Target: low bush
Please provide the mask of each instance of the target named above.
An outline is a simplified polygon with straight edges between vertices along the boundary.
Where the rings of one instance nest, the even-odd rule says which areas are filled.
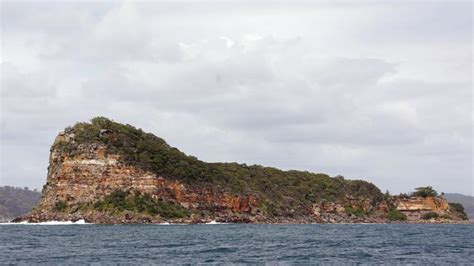
[[[353,208],[353,206],[351,205],[347,205],[345,208],[345,212],[349,215],[355,215],[357,217],[361,217],[365,215],[366,215],[366,213],[361,207]]]
[[[467,215],[464,210],[464,206],[462,204],[458,203],[449,203],[449,207],[451,211],[456,212],[460,215],[462,219],[467,220],[469,219]]]
[[[451,218],[448,214],[444,214],[440,216],[440,218],[447,219],[451,219]]]
[[[412,196],[425,197],[434,197],[438,195],[437,191],[435,190],[430,186],[425,186],[427,187],[419,187],[414,190],[416,191],[412,193]]]
[[[152,198],[149,194],[141,194],[137,192],[132,193],[132,192],[117,190],[104,198],[104,200],[95,203],[94,207],[96,210],[114,213],[117,212],[130,211],[152,215],[159,215],[165,218],[182,218],[188,216],[188,211],[178,204],[171,202]]]
[[[449,203],[449,205],[450,209],[455,211],[458,212],[464,213],[464,208],[462,204],[458,203]]]
[[[422,215],[422,219],[427,220],[435,218],[438,218],[439,216],[439,214],[435,212],[430,212],[426,213]]]
[[[53,209],[55,211],[60,212],[64,211],[67,207],[67,204],[63,201],[57,201],[54,206]]]
[[[394,221],[403,221],[407,220],[407,219],[406,215],[405,215],[399,211],[395,209],[391,209],[390,211],[389,209],[388,216],[389,220]]]

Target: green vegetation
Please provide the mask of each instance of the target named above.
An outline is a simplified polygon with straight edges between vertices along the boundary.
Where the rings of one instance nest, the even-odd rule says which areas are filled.
[[[162,139],[129,125],[123,125],[102,117],[96,117],[89,123],[78,123],[74,126],[66,129],[66,133],[74,133],[75,142],[58,142],[53,148],[67,154],[76,152],[78,145],[92,143],[106,144],[108,152],[120,154],[124,163],[150,171],[169,179],[177,180],[185,184],[190,188],[203,188],[216,192],[226,192],[239,195],[257,195],[263,211],[270,216],[289,216],[307,213],[307,209],[315,202],[343,200],[349,195],[355,198],[364,198],[371,199],[374,206],[383,200],[383,195],[375,185],[361,180],[347,180],[341,177],[333,178],[325,174],[320,174],[298,171],[283,171],[275,168],[234,163],[207,163],[185,154],[177,149],[170,146]]]
[[[448,202],[452,202],[461,204],[464,210],[463,212],[468,216],[465,218],[469,217],[474,220],[474,197],[455,193],[447,193],[446,192],[445,197],[448,201]]]
[[[438,218],[439,216],[439,214],[435,212],[430,212],[426,213],[422,215],[422,219],[427,220],[434,218]]]
[[[450,209],[455,211],[457,212],[464,213],[464,208],[462,204],[458,203],[449,203],[449,205]]]
[[[464,206],[462,204],[458,203],[449,203],[449,207],[451,211],[457,212],[464,220],[468,220],[469,219],[467,214],[465,213]]]
[[[448,219],[452,219],[448,214],[444,214],[438,217],[441,217],[439,218]]]
[[[61,212],[65,210],[66,210],[67,206],[67,204],[63,201],[58,201],[56,202],[55,203],[55,204],[53,208],[54,211]]]
[[[351,205],[347,205],[345,208],[345,212],[349,215],[355,215],[357,217],[362,217],[366,215],[366,212],[360,207],[355,208]]]
[[[188,212],[180,205],[176,203],[153,199],[149,194],[141,194],[137,192],[132,193],[130,192],[117,190],[105,197],[103,201],[98,202],[93,206],[97,210],[112,213],[119,213],[125,211],[129,211],[147,214],[150,215],[159,215],[165,218],[182,218],[188,216]]]
[[[434,197],[438,195],[437,191],[435,190],[430,186],[425,186],[427,187],[419,187],[414,190],[416,191],[412,193],[412,196],[425,197]]]
[[[403,221],[407,220],[407,219],[406,215],[405,215],[399,211],[395,209],[390,209],[388,213],[388,216],[389,220],[394,221]]]

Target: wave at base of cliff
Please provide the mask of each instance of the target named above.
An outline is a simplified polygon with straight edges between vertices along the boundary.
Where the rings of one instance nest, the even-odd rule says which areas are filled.
[[[93,223],[88,223],[83,219],[75,221],[47,221],[36,223],[27,222],[27,221],[16,222],[0,223],[0,225],[84,225],[91,224]]]
[[[227,223],[218,222],[215,220],[213,220],[207,223],[204,224],[209,225],[224,224],[229,224]]]

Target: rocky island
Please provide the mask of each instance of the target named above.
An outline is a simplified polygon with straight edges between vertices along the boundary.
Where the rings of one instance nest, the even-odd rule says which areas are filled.
[[[50,153],[47,181],[43,188],[40,203],[28,214],[14,220],[18,222],[67,221],[84,220],[91,223],[203,223],[212,221],[234,223],[354,223],[423,222],[455,222],[467,219],[461,204],[452,204],[428,187],[420,188],[411,195],[392,196],[388,193],[383,193],[374,184],[361,180],[348,180],[341,176],[331,177],[325,174],[299,171],[283,171],[275,168],[233,163],[208,163],[187,155],[166,143],[163,139],[129,125],[124,125],[102,117],[96,117],[89,123],[79,123],[66,129],[57,136],[51,148]]]

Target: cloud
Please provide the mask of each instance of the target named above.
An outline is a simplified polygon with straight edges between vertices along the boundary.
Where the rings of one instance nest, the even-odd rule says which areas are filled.
[[[40,4],[7,2],[2,8],[1,115],[1,184],[41,187],[45,180],[49,147],[58,131],[71,124],[101,115],[151,131],[185,152],[209,161],[233,161],[264,164],[289,169],[307,170],[367,179],[392,192],[406,192],[417,186],[430,184],[441,190],[472,194],[472,27],[467,23],[473,19],[462,3],[449,5],[437,3],[413,4],[405,3],[355,6],[347,4],[255,5],[228,3],[212,5],[204,4],[140,3],[68,3]],[[20,161],[29,167],[18,167]],[[424,12],[414,12],[422,7]]]

